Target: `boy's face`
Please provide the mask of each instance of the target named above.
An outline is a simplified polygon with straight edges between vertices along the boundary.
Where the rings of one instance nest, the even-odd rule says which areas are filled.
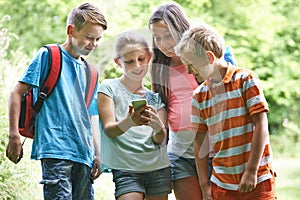
[[[209,61],[206,55],[204,56],[198,56],[193,53],[195,52],[186,49],[181,52],[181,59],[188,69],[188,73],[191,74],[193,74],[196,78],[197,76],[198,81],[203,81],[201,80],[206,79],[209,77],[213,70],[209,63]]]
[[[102,26],[97,24],[88,23],[86,24],[85,24],[81,30],[76,30],[76,28],[75,27],[71,25],[72,31],[71,30],[72,46],[72,52],[78,57],[81,55],[87,55],[91,52],[98,47],[99,41],[102,36],[104,30]]]

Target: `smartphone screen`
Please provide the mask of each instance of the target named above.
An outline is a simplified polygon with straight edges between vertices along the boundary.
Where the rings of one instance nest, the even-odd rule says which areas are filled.
[[[147,104],[147,100],[145,99],[136,99],[138,100],[133,100],[132,103],[133,108],[136,110],[141,107],[146,105]]]

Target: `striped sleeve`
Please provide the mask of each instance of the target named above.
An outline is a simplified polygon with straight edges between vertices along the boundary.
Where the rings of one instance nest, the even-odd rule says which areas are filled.
[[[194,92],[192,100],[192,104],[191,119],[191,127],[192,131],[196,133],[201,132],[206,133],[208,129],[208,128],[204,119],[202,115],[201,117],[201,111],[200,113],[201,107],[201,99],[203,99],[201,96],[202,94],[200,90],[200,87],[198,87]]]
[[[260,81],[256,75],[251,72],[249,72],[249,73],[243,84],[243,97],[246,101],[246,106],[250,115],[251,116],[258,113],[263,112],[267,112],[269,111],[267,102],[263,93],[263,90],[262,85]]]

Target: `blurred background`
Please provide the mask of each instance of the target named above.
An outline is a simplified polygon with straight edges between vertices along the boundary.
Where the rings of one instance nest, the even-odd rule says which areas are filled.
[[[259,76],[263,83],[265,94],[271,111],[268,113],[271,144],[274,154],[274,165],[277,172],[277,192],[279,199],[298,199],[300,195],[298,189],[300,185],[300,172],[300,111],[300,79],[300,57],[300,22],[299,18],[300,0],[269,0],[265,1],[249,0],[180,0],[175,1],[183,7],[192,25],[204,21],[218,30],[224,37],[227,46],[231,46],[239,66],[251,69]],[[30,160],[31,141],[27,139],[24,149],[24,159],[16,166],[5,157],[5,148],[7,143],[8,127],[7,102],[10,91],[38,49],[45,44],[56,43],[63,43],[66,38],[66,31],[65,26],[68,13],[75,6],[86,1],[70,0],[0,0],[0,102],[0,199],[42,199],[42,188],[38,183],[41,177],[40,162]],[[103,79],[117,77],[121,74],[119,70],[113,63],[113,45],[115,36],[126,29],[139,29],[149,36],[148,21],[152,13],[159,5],[171,1],[157,0],[113,0],[107,1],[95,0],[87,2],[95,3],[101,8],[108,22],[108,27],[100,41],[100,45],[96,51],[89,55],[86,59],[97,68],[100,76],[100,83]],[[113,199],[114,187],[110,174],[105,174],[95,181],[95,199]],[[150,80],[148,76],[144,84],[150,88]]]

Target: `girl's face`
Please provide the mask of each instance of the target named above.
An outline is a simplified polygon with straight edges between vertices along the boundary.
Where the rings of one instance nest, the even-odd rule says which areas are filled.
[[[176,56],[174,49],[176,43],[166,23],[162,21],[158,21],[150,25],[150,30],[152,34],[154,41],[155,44],[161,52],[162,52],[168,57],[172,57]]]
[[[124,73],[122,74],[128,78],[132,80],[140,81],[144,78],[148,71],[148,65],[150,61],[152,55],[144,46],[140,45],[129,45],[125,48],[127,53],[123,54],[120,58],[116,58],[115,61],[119,66],[123,68]]]

